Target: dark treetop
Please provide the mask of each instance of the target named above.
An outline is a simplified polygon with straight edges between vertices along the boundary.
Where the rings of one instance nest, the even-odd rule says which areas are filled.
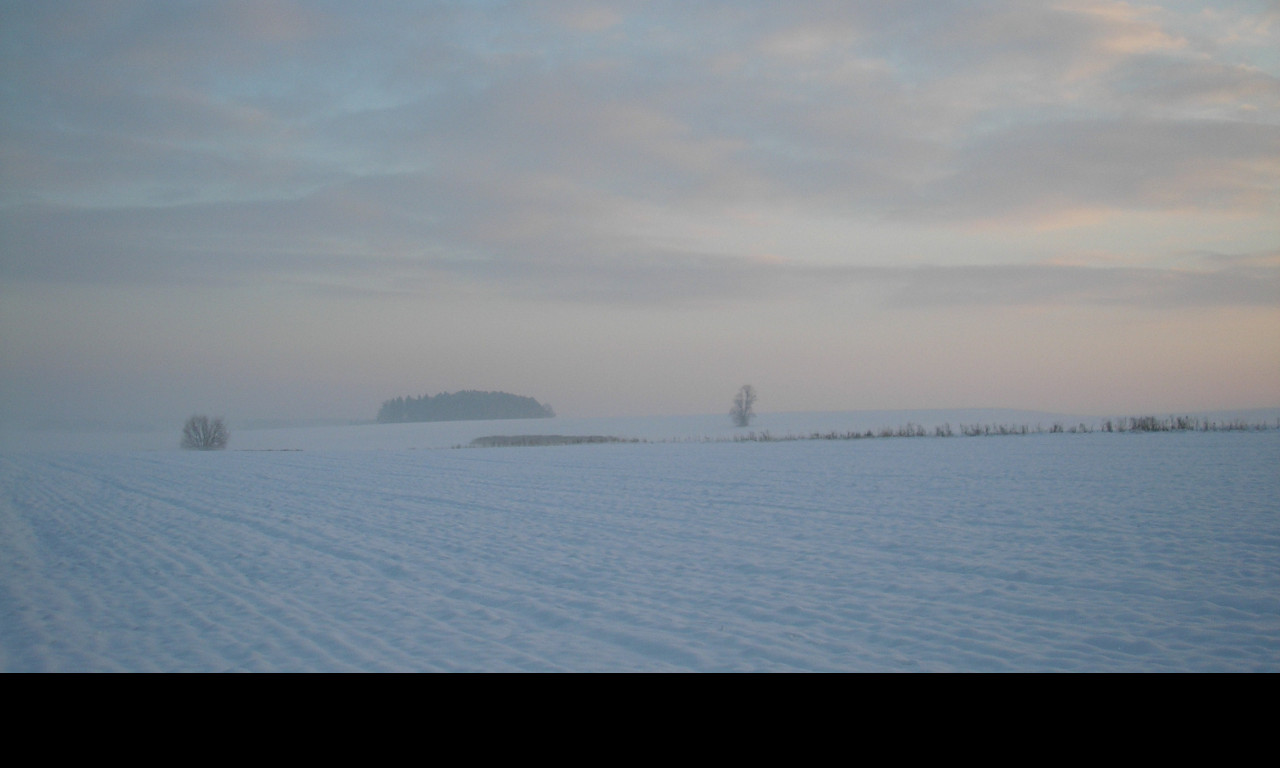
[[[533,398],[501,392],[486,392],[467,390],[454,393],[442,393],[435,396],[400,397],[384,402],[378,412],[377,421],[382,423],[506,419],[547,418],[555,415],[551,407],[543,405]]]

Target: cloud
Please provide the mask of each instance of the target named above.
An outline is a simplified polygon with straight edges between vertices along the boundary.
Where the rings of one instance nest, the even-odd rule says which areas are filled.
[[[7,200],[110,204],[131,198],[151,205],[290,197],[369,174],[424,172],[447,166],[560,180],[581,188],[677,205],[715,205],[726,200],[780,200],[879,215],[949,191],[936,182],[960,170],[972,176],[1004,140],[1026,154],[1027,132],[1047,131],[1045,151],[1075,150],[1085,165],[1110,150],[1066,145],[1057,125],[1089,125],[1094,141],[1115,145],[1122,133],[1146,130],[1142,122],[1217,117],[1273,126],[1278,94],[1275,75],[1228,59],[1206,60],[1181,34],[1162,28],[1166,16],[1119,3],[1077,3],[1054,7],[1011,3],[789,4],[697,7],[632,4],[534,7],[511,14],[476,6],[445,4],[412,11],[383,7],[345,18],[341,9],[281,2],[172,7],[133,3],[107,21],[98,39],[53,17],[25,20],[14,28],[43,42],[37,48],[9,36],[4,60],[11,85],[0,133],[0,149],[14,170],[3,190]],[[1008,180],[1018,190],[1044,183],[1045,158],[1035,157],[1026,174]],[[1192,159],[1214,146],[1182,142],[1176,149]]]
[[[1064,121],[1020,126],[982,136],[959,152],[957,171],[931,191],[935,207],[921,206],[916,212],[978,218],[1043,217],[1058,211],[1105,208],[1115,210],[1235,209],[1259,213],[1274,203],[1280,184],[1280,126],[1228,121],[1113,120]]]
[[[1000,266],[925,267],[896,274],[903,281],[899,297],[920,306],[974,305],[981,306],[1053,305],[1066,306],[1132,306],[1150,308],[1224,307],[1229,306],[1280,307],[1280,268],[1274,265],[1240,266],[1198,270],[1113,267],[1109,268],[1041,265],[1008,265]]]
[[[851,304],[870,312],[981,306],[1136,307],[1158,309],[1245,307],[1274,321],[1280,205],[1280,61],[1275,12],[1243,3],[1195,9],[1181,3],[892,1],[851,3],[815,0],[789,3],[529,3],[321,4],[296,2],[8,4],[0,30],[0,287],[11,294],[40,283],[82,296],[198,286],[320,306],[337,294],[368,307],[465,296],[478,311],[502,318],[513,302],[603,318],[616,311],[654,318],[672,307],[748,315],[755,302],[790,302],[796,316]]]
[[[304,200],[272,205],[236,204],[93,212],[46,208],[0,211],[4,250],[0,278],[10,282],[60,282],[86,285],[143,283],[194,286],[293,285],[327,292],[337,289],[378,295],[433,295],[465,288],[528,300],[602,305],[671,306],[759,300],[791,300],[850,291],[890,306],[1006,305],[1271,306],[1280,305],[1280,262],[1274,254],[1204,254],[1173,268],[1055,264],[861,266],[813,263],[657,247],[638,237],[616,237],[609,228],[570,227],[568,217],[591,214],[591,208],[526,211],[524,223],[514,211],[527,201],[513,201],[511,216],[490,220],[492,201],[468,212],[466,202],[436,209],[437,218],[389,203],[397,188],[366,184]],[[401,190],[421,191],[409,179]]]

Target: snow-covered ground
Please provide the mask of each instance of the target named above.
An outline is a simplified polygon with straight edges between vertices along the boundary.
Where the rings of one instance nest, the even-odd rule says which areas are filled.
[[[177,435],[81,436],[59,444],[11,436],[0,456],[0,668],[6,671],[435,670],[861,670],[1280,671],[1280,432],[1078,434],[753,443],[696,442],[697,437],[738,435],[721,416],[642,420],[556,420],[232,431],[232,451],[208,453],[176,451]],[[898,426],[921,416],[812,414],[760,419],[755,428],[781,434]],[[449,450],[484,434],[602,434],[676,442]],[[989,412],[975,422],[1037,423]]]

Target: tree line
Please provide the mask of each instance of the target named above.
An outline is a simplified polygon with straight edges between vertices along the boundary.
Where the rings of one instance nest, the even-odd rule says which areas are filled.
[[[434,396],[400,397],[385,401],[380,407],[377,418],[378,423],[545,418],[553,417],[555,413],[549,405],[543,405],[533,398],[502,392],[490,392],[466,390],[453,393],[441,393]]]

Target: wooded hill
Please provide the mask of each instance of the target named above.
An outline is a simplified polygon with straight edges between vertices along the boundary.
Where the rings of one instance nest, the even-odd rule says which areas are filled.
[[[383,423],[542,418],[554,417],[554,411],[533,398],[502,392],[488,392],[468,390],[454,393],[441,393],[434,396],[424,395],[420,397],[399,397],[384,402],[378,412],[377,421]]]

